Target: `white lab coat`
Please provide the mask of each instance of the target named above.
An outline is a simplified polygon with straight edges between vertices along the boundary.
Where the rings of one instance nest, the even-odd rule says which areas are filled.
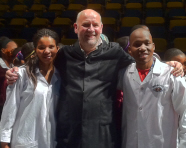
[[[156,59],[155,64],[153,68],[146,77],[142,83],[141,81],[135,63],[131,64],[127,68],[120,71],[119,76],[118,87],[122,90],[124,94],[122,122],[122,148],[176,148],[177,128],[178,130],[178,137],[179,143],[178,148],[186,148],[186,83],[184,78],[178,77],[174,77],[171,73],[172,68]]]
[[[3,60],[4,59],[0,58],[0,66],[3,68],[9,69],[9,68]]]
[[[19,78],[15,84],[7,87],[7,92],[6,101],[4,106],[1,120],[0,125],[0,141],[3,142],[11,143],[11,148],[55,148],[56,143],[55,140],[55,132],[56,128],[55,113],[56,106],[59,95],[60,82],[60,78],[59,74],[56,69],[52,77],[50,85],[49,85],[44,77],[37,68],[36,72],[37,78],[37,86],[35,90],[32,82],[28,77],[25,67],[24,66],[19,68]]]

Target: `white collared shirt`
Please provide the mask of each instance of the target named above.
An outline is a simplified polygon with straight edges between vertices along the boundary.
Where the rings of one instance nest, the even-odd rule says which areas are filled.
[[[156,59],[154,67],[149,73],[146,77],[142,83],[141,81],[135,63],[131,64],[125,70],[121,70],[119,74],[118,87],[122,90],[124,94],[122,124],[122,148],[176,148],[177,130],[178,128],[178,148],[186,148],[186,83],[184,78],[179,77],[175,77],[171,74],[172,68]]]
[[[50,85],[46,80],[37,68],[36,72],[37,78],[37,86],[35,90],[32,82],[28,77],[25,66],[21,66],[23,67],[19,67],[19,78],[14,85],[8,86],[7,91],[6,101],[4,106],[1,120],[0,125],[0,141],[3,142],[11,143],[11,148],[31,148],[29,147],[38,148],[55,148],[56,143],[55,142],[55,132],[56,128],[55,113],[56,106],[59,95],[59,90],[61,82],[60,80],[60,76],[56,69],[52,77]]]
[[[9,69],[9,68],[6,64],[2,58],[0,58],[0,66],[5,69]]]

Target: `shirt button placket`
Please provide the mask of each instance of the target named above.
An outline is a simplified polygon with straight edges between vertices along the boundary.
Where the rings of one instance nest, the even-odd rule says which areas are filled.
[[[139,89],[139,95],[138,110],[138,129],[137,133],[138,139],[138,148],[141,148],[142,145],[141,144],[142,140],[141,142],[142,138],[141,140],[142,136],[141,125],[143,123],[141,122],[142,118],[141,120],[143,107],[142,105],[142,101],[144,97],[143,98],[144,94],[144,88],[141,86]]]

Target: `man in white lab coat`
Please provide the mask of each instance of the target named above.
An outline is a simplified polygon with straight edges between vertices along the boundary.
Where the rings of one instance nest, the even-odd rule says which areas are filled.
[[[118,88],[120,88],[124,93],[123,109],[122,122],[122,148],[176,148],[177,145],[179,148],[186,148],[186,83],[184,79],[180,77],[175,77],[170,73],[172,69],[170,66],[161,62],[157,59],[153,58],[153,54],[155,47],[150,32],[140,28],[132,32],[130,36],[130,45],[128,51],[134,58],[136,62],[130,65],[125,69],[121,70],[119,74]],[[178,130],[178,146],[177,144],[177,129]]]

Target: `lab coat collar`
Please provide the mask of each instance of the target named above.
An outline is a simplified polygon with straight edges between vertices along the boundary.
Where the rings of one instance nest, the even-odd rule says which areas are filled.
[[[160,67],[161,63],[157,58],[153,57],[153,59],[155,62],[154,66],[152,72],[153,70],[153,74],[160,74],[161,72],[161,65]],[[136,70],[136,63],[133,63],[130,68],[129,71],[130,73],[134,73]]]
[[[133,80],[137,82],[139,85],[147,83],[150,79],[151,79],[152,75],[147,75],[143,82],[141,82],[138,72],[137,68],[136,67],[136,63],[133,63],[129,69],[129,74],[130,72],[133,76],[132,75]],[[161,65],[160,67],[161,64],[159,60],[157,58],[153,57],[154,62],[154,66],[152,70],[153,71],[149,71],[152,72],[154,74],[160,74],[161,72]]]
[[[155,60],[155,64],[152,72],[154,73],[152,74],[156,74],[160,75],[161,73],[161,63],[158,58],[153,57]]]
[[[4,59],[0,58],[0,66],[5,69],[9,69],[9,68],[3,60]]]
[[[58,70],[54,67],[54,73],[55,75],[59,75],[59,74]],[[40,71],[38,67],[36,69],[36,74],[40,73]]]
[[[54,66],[54,72],[52,77],[51,82],[53,82],[53,85],[56,81],[60,80],[60,76],[58,71]],[[36,75],[38,75],[39,77],[37,78],[44,82],[48,84],[48,83],[44,77],[40,72],[39,68],[36,68]],[[41,76],[39,76],[39,75],[40,75]]]

